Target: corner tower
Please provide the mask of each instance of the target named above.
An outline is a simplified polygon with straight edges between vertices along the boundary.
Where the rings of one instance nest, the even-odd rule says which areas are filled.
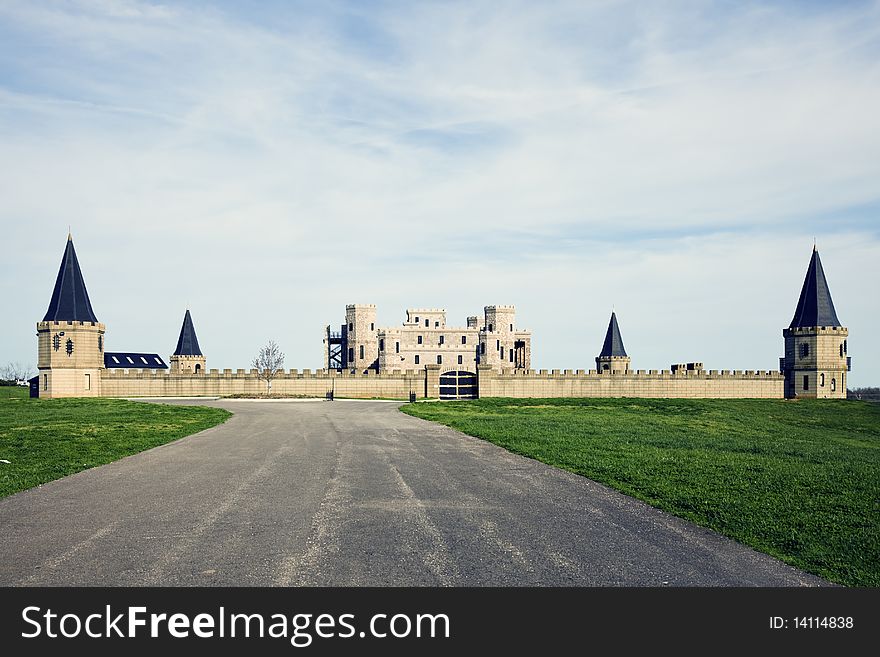
[[[200,349],[189,309],[186,309],[176,349],[170,358],[171,374],[203,374],[206,366],[206,359]]]
[[[846,381],[849,364],[847,353],[847,343],[848,329],[842,326],[836,314],[818,251],[814,245],[813,251],[794,316],[789,327],[783,330],[785,354],[781,364],[785,379],[785,396],[789,398],[799,397],[814,398],[846,398]]]
[[[43,320],[37,323],[38,348],[39,396],[48,398],[100,396],[100,374],[104,366],[104,343],[105,325],[98,321],[92,308],[70,233],[69,235],[49,306]]]
[[[612,312],[602,349],[600,353],[596,358],[597,371],[600,373],[607,372],[628,372],[631,360],[625,351],[615,312]]]

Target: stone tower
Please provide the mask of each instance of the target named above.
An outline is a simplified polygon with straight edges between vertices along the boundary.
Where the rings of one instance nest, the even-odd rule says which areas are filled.
[[[39,396],[48,398],[100,396],[101,371],[104,367],[104,343],[105,325],[98,322],[91,305],[74,247],[72,236],[68,234],[68,239],[48,309],[42,321],[37,323],[38,346]]]
[[[351,304],[346,306],[347,350],[346,367],[363,372],[368,369],[377,369],[379,354],[378,331],[376,327],[376,306],[372,304]]]
[[[849,359],[847,355],[847,343],[848,329],[842,326],[836,314],[818,251],[814,245],[810,262],[793,319],[789,327],[783,330],[785,353],[782,363],[782,370],[785,376],[785,396],[789,398],[846,398],[846,379],[849,368]]]
[[[625,351],[615,312],[612,312],[601,353],[595,358],[598,373],[608,372],[628,372],[631,360]]]
[[[171,374],[201,374],[205,372],[206,360],[200,349],[189,309],[187,309],[184,318],[176,349],[170,358]]]

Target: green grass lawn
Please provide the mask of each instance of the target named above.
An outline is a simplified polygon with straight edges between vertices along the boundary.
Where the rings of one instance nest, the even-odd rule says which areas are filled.
[[[27,388],[0,387],[0,458],[11,463],[0,462],[0,497],[4,496],[163,444],[224,422],[231,415],[225,410],[207,407],[190,407],[142,403],[111,399],[29,399]]]
[[[707,527],[827,579],[850,586],[880,587],[880,404],[849,401],[585,399],[485,399],[467,402],[412,404],[401,407],[405,413],[441,423],[492,442],[511,451],[589,477],[671,513]]]

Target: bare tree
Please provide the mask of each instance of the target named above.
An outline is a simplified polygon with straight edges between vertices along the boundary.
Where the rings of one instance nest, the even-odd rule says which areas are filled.
[[[271,382],[277,375],[283,371],[284,355],[274,341],[269,340],[265,347],[260,349],[259,354],[252,360],[252,367],[258,371],[258,378],[267,381],[267,395],[271,390]]]
[[[0,379],[14,382],[21,381],[25,381],[31,378],[35,374],[31,365],[18,362],[8,362],[0,371]]]

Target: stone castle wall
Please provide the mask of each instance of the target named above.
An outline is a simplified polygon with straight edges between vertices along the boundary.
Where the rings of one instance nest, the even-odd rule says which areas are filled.
[[[503,370],[500,374],[482,366],[478,368],[480,397],[542,398],[573,397],[734,398],[784,398],[784,375],[774,371],[681,371],[631,370],[627,372],[609,372],[558,370]]]
[[[599,373],[595,371],[495,370],[490,366],[479,366],[478,371],[479,397],[547,398],[556,397],[754,398],[784,398],[784,376],[777,372],[751,371],[631,371],[627,373]],[[456,368],[429,365],[421,370],[358,373],[330,371],[289,370],[272,381],[272,394],[323,397],[332,389],[336,397],[408,399],[411,390],[419,398],[437,398],[439,394],[439,378],[442,373]],[[267,389],[265,381],[258,378],[255,370],[213,370],[201,375],[175,374],[152,370],[102,370],[99,394],[108,397],[153,397],[222,396],[240,394],[264,394]]]

